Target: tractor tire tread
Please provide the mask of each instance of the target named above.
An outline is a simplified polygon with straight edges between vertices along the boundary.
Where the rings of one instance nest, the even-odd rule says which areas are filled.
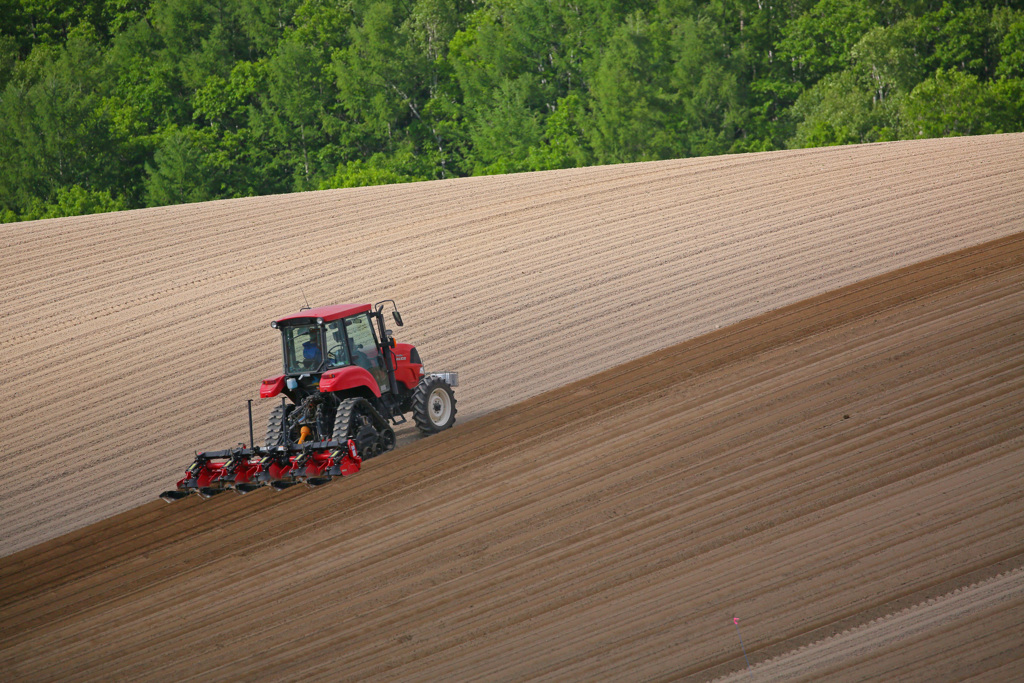
[[[427,435],[434,434],[449,428],[455,424],[457,409],[457,402],[452,387],[445,381],[437,377],[425,377],[417,386],[412,395],[411,403],[414,421],[420,432]],[[445,388],[451,401],[451,415],[446,425],[439,427],[432,422],[429,416],[428,399],[436,388]]]

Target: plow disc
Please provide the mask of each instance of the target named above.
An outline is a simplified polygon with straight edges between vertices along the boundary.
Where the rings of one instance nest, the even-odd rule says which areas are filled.
[[[235,449],[198,453],[182,479],[177,482],[176,489],[163,492],[159,497],[169,504],[195,493],[205,500],[231,489],[239,494],[246,494],[266,485],[279,492],[302,482],[312,488],[326,484],[334,478],[349,476],[361,470],[362,459],[358,453],[355,442],[350,439],[346,442],[328,441],[268,448],[241,446]]]

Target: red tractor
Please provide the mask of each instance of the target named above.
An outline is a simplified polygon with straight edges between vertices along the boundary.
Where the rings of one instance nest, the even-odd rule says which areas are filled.
[[[403,321],[392,300],[376,304],[338,305],[303,310],[273,321],[270,326],[280,331],[283,345],[283,374],[262,381],[260,398],[282,397],[268,419],[265,445],[199,453],[175,489],[159,496],[169,503],[195,492],[207,498],[230,488],[244,494],[268,483],[278,491],[301,481],[313,487],[358,471],[363,460],[395,448],[396,439],[392,426],[406,422],[404,414],[411,412],[417,428],[427,435],[452,427],[457,411],[453,388],[458,385],[457,372],[426,373],[415,346],[396,343],[384,322],[384,304],[391,303],[394,322],[401,328]],[[250,443],[252,429],[250,409]]]

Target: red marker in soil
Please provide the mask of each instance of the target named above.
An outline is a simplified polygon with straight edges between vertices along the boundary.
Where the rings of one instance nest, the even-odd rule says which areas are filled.
[[[742,640],[742,636],[740,634],[739,627],[738,625],[739,621],[738,617],[734,617],[733,619],[741,645],[743,651],[748,670],[750,666],[749,660],[745,651],[745,647]]]

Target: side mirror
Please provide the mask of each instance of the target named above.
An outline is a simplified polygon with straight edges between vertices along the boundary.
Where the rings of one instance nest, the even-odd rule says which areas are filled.
[[[400,327],[404,326],[400,313],[395,309],[392,314],[396,324]]]

